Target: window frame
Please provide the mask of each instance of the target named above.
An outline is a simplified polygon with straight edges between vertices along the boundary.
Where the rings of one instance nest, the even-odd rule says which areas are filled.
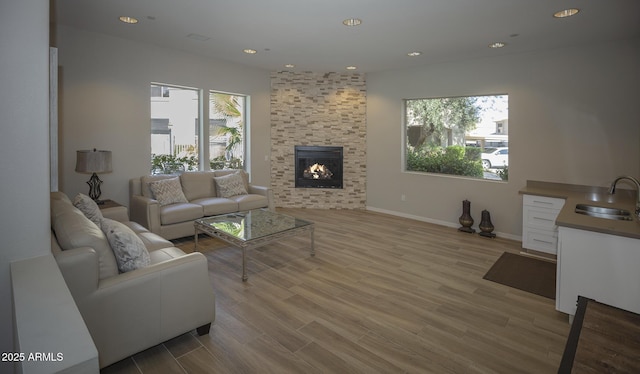
[[[240,151],[241,155],[240,161],[241,169],[247,170],[248,160],[248,128],[249,120],[248,118],[249,112],[248,108],[249,104],[249,95],[239,94],[216,90],[208,90],[208,99],[209,105],[207,115],[209,123],[207,138],[208,139],[207,146],[210,153],[211,147],[211,140],[213,136],[210,132],[211,130],[211,123],[215,120],[221,120],[224,118],[211,118],[212,112],[210,108],[212,105],[214,95],[225,95],[241,99],[239,114],[240,119],[239,122],[242,123],[240,136],[241,142],[236,147],[239,145],[241,149]],[[237,160],[234,162],[232,149],[231,154],[231,160],[227,160],[227,166],[238,166]],[[209,167],[216,161],[208,153]],[[229,117],[225,116],[224,120],[229,121],[233,116]]]
[[[194,145],[196,149],[195,164],[189,161],[184,168],[186,170],[196,170],[203,171],[212,169],[209,144],[211,136],[211,122],[210,115],[212,114],[210,108],[213,95],[216,94],[228,95],[242,98],[242,103],[241,117],[243,122],[241,136],[240,151],[242,160],[240,168],[247,170],[249,161],[248,158],[249,138],[248,133],[250,96],[248,95],[224,92],[224,91],[157,82],[154,81],[149,83],[151,89],[149,98],[150,108],[150,113],[149,117],[151,122],[150,133],[150,142],[153,142],[153,123],[162,120],[167,120],[163,117],[153,117],[154,115],[152,106],[154,102],[161,103],[170,102],[172,97],[169,92],[172,88],[190,90],[197,92],[197,116],[195,126],[195,141]],[[151,163],[150,167],[152,174],[158,163],[158,156],[166,156],[165,160],[176,162],[176,154],[175,145],[171,137],[169,146],[173,155],[162,154],[158,155],[151,154]],[[153,96],[153,86],[160,87],[163,96]],[[209,126],[204,125],[205,121],[209,122]],[[182,170],[171,171],[180,173]],[[163,95],[166,89],[167,95]],[[229,165],[225,164],[226,169]],[[168,169],[163,168],[163,171]]]
[[[402,99],[402,129],[401,172],[470,179],[484,181],[495,181],[508,182],[508,174],[509,162],[502,168],[493,168],[485,169],[482,165],[482,159],[481,154],[484,148],[492,147],[488,143],[499,141],[504,142],[501,146],[508,147],[508,123],[509,93],[493,93],[487,94]],[[433,123],[445,117],[439,113],[435,114],[430,114],[428,109],[423,109],[423,113],[416,115],[411,112],[411,101],[448,100],[454,101],[462,99],[466,100],[467,105],[476,107],[475,112],[478,117],[473,120],[473,127],[468,128],[464,125],[458,131],[457,139],[455,133],[455,127],[438,125],[443,126],[434,131]],[[497,117],[491,119],[493,130],[491,134],[478,135],[474,132],[481,123],[486,132],[488,112]],[[416,160],[420,160],[419,152],[429,155],[433,150],[431,160],[423,163],[427,166],[422,170],[412,167],[410,163],[415,164]],[[476,143],[479,150],[467,155],[470,148],[477,148],[470,143]],[[424,129],[427,122],[431,124],[431,132]],[[460,146],[462,150],[449,149],[451,145]],[[434,103],[432,107],[447,107],[443,104]],[[449,165],[440,160],[455,160]],[[454,172],[429,171],[434,170],[445,170],[450,169]],[[449,155],[461,155],[457,160]],[[476,160],[480,167],[472,165]],[[427,121],[430,115],[435,120]],[[456,118],[461,118],[465,120],[464,115]],[[424,104],[427,108],[432,104]],[[431,135],[435,136],[427,141]],[[430,157],[423,157],[425,161]]]

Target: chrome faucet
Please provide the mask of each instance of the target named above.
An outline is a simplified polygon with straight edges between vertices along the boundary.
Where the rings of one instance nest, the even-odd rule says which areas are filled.
[[[636,208],[635,212],[637,217],[640,218],[640,181],[637,179],[631,176],[618,176],[611,185],[609,191],[610,195],[615,193],[616,185],[620,180],[625,179],[632,181],[635,184],[637,192],[636,207]]]

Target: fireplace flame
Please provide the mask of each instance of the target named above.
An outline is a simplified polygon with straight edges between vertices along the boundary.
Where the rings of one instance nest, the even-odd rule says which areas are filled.
[[[333,173],[323,164],[315,163],[304,170],[303,177],[309,179],[331,179]]]

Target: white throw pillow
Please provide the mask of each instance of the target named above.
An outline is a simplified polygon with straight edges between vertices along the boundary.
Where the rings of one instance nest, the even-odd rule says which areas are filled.
[[[245,187],[244,177],[238,172],[220,177],[214,177],[217,193],[219,197],[230,197],[240,195],[244,195],[248,193]]]
[[[88,196],[81,193],[78,193],[74,198],[73,205],[78,209],[89,219],[93,222],[100,227],[101,223],[100,223],[103,218],[103,215],[95,201]]]
[[[101,227],[113,251],[118,266],[118,270],[123,273],[147,266],[151,263],[150,256],[142,240],[128,227],[122,223],[108,218],[103,218]]]
[[[187,203],[188,201],[183,193],[179,178],[177,177],[155,181],[148,184],[155,198],[161,206],[177,203]]]

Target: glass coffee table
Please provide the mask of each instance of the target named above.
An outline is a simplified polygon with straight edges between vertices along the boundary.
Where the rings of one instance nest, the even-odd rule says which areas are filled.
[[[314,240],[314,223],[291,216],[270,211],[266,209],[257,209],[244,212],[233,213],[209,217],[195,220],[194,224],[195,230],[195,250],[197,251],[199,233],[204,233],[212,237],[218,238],[232,245],[242,249],[242,281],[248,280],[246,268],[246,249],[254,249],[274,241],[306,232],[310,232],[310,255],[315,257]]]

